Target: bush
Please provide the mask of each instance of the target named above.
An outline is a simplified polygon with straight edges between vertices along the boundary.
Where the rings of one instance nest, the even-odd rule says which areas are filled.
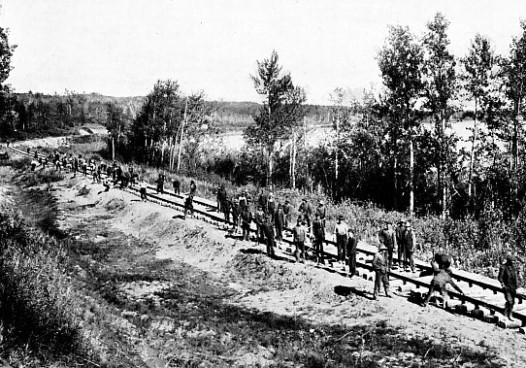
[[[33,350],[55,353],[71,353],[79,349],[79,325],[74,315],[74,301],[72,288],[65,271],[66,250],[55,240],[35,230],[28,229],[22,220],[17,215],[0,214],[0,260],[1,288],[0,292],[1,310],[0,318],[4,329],[3,339],[13,345],[26,345]]]

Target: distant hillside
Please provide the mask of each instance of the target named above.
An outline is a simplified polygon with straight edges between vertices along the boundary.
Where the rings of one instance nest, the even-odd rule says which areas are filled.
[[[211,101],[209,102],[212,112],[211,117],[216,123],[220,127],[227,131],[239,131],[254,123],[253,117],[262,105],[254,102],[233,102]],[[306,113],[306,122],[308,125],[321,124],[325,123],[327,118],[328,106],[310,105],[305,105]]]
[[[51,121],[59,120],[60,110],[68,105],[73,110],[76,117],[72,123],[76,126],[92,123],[105,125],[106,120],[106,103],[111,102],[121,108],[125,115],[132,119],[136,117],[146,100],[146,96],[121,97],[105,96],[97,93],[83,94],[74,93],[62,95],[48,95],[29,92],[16,94],[18,100],[26,106],[32,105],[37,106],[46,105],[46,113]],[[253,118],[262,104],[250,102],[208,101],[211,112],[211,118],[220,129],[226,131],[241,131],[254,122]],[[306,105],[306,123],[310,125],[323,123],[327,117],[328,106]]]

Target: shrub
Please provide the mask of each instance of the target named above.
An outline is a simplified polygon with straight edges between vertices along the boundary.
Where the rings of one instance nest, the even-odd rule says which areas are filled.
[[[70,353],[79,349],[79,327],[73,312],[74,302],[72,288],[65,271],[66,252],[60,243],[36,230],[28,229],[22,220],[17,215],[0,214],[0,261],[1,287],[0,296],[2,312],[0,316],[4,331],[4,340],[14,344],[26,345],[38,351],[45,350],[54,353]]]

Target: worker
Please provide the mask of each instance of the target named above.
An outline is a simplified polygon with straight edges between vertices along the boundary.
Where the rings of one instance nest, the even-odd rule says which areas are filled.
[[[517,272],[514,263],[516,259],[511,253],[507,253],[505,259],[505,263],[500,266],[499,272],[498,279],[501,284],[506,302],[505,301],[504,316],[506,317],[511,321],[513,321],[512,314],[515,301],[516,293],[518,284],[517,279]]]
[[[314,220],[312,224],[313,239],[314,247],[317,259],[317,263],[325,264],[323,244],[325,239],[325,230],[320,219],[319,214],[316,214]]]
[[[387,252],[387,248],[383,245],[381,245],[378,251],[375,255],[373,259],[372,266],[375,273],[375,282],[374,286],[373,299],[376,300],[379,293],[382,285],[383,285],[386,297],[392,298],[389,291],[388,267],[387,258],[386,260]]]
[[[396,246],[396,235],[389,220],[384,221],[384,225],[383,229],[379,232],[378,236],[380,244],[385,246],[387,249],[388,266],[391,270],[393,262],[393,256],[394,250]]]
[[[437,273],[432,279],[428,293],[423,304],[424,308],[428,304],[431,297],[434,291],[439,291],[443,298],[444,302],[444,306],[446,308],[449,297],[447,285],[450,284],[461,294],[464,295],[463,292],[453,280],[449,271],[445,269],[440,269]]]
[[[349,277],[353,277],[356,273],[357,244],[358,242],[356,236],[353,231],[349,227],[348,231],[346,248],[347,254],[347,261],[349,269]]]
[[[304,226],[305,222],[298,218],[297,223],[293,230],[293,239],[295,247],[295,255],[296,261],[304,262],[305,258],[305,246],[306,230]]]
[[[341,214],[338,218],[337,223],[335,227],[336,241],[337,245],[338,261],[345,262],[346,258],[346,248],[348,228],[347,224],[343,220],[344,218]],[[316,211],[315,216],[320,219],[322,225],[323,227],[323,220],[320,212]]]
[[[282,203],[278,203],[277,208],[274,219],[275,223],[276,233],[276,240],[281,241],[283,240],[283,234],[282,236],[285,220],[285,215],[283,209]]]
[[[241,217],[242,239],[248,241],[249,241],[250,235],[250,228],[252,220],[252,213],[247,205],[243,207],[241,207]]]
[[[413,256],[416,245],[415,237],[410,221],[406,221],[404,229],[402,233],[402,240],[404,251],[404,261],[406,272],[410,267],[411,272],[415,272],[414,260]]]

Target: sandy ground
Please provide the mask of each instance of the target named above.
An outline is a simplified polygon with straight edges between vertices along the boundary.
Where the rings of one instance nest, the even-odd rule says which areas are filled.
[[[408,336],[425,336],[440,342],[447,342],[476,349],[495,349],[510,367],[526,367],[526,337],[515,330],[508,330],[465,316],[456,315],[435,307],[423,308],[396,294],[392,300],[381,296],[377,302],[369,299],[372,283],[359,278],[350,279],[318,269],[311,265],[274,260],[286,275],[292,275],[291,280],[296,283],[293,287],[285,287],[274,290],[259,290],[255,292],[250,281],[242,277],[235,278],[234,266],[242,268],[243,253],[263,250],[263,246],[226,237],[224,231],[216,226],[197,219],[183,219],[180,212],[148,202],[141,202],[135,195],[115,189],[100,193],[102,186],[91,184],[91,180],[80,177],[73,181],[55,184],[61,189],[57,191],[60,203],[74,202],[80,205],[94,205],[84,207],[86,220],[94,213],[104,212],[114,217],[113,226],[124,233],[156,245],[158,258],[179,260],[206,271],[240,292],[230,302],[237,305],[285,315],[302,317],[310,321],[346,325],[386,323],[395,327],[401,327]],[[195,232],[196,245],[189,248],[180,245],[182,237]],[[334,291],[338,286],[353,290],[352,297],[341,296]],[[78,190],[84,186],[91,188],[86,196],[78,196]],[[129,290],[130,293],[145,294],[148,290]]]

